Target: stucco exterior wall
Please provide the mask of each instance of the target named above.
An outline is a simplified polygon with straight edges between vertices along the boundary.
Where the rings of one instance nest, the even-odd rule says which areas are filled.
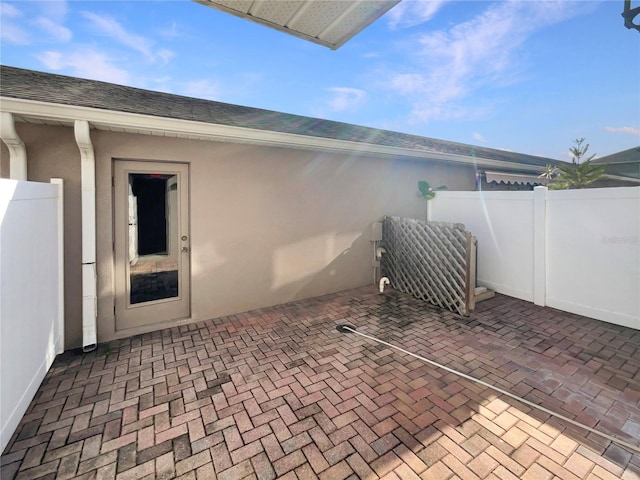
[[[81,347],[82,335],[82,293],[81,222],[80,154],[74,138],[72,127],[51,126],[17,123],[16,131],[26,145],[27,153],[27,173],[29,181],[42,182],[49,182],[51,178],[55,177],[64,179],[64,216],[65,220],[64,231],[65,245],[64,249],[65,295],[65,349]],[[2,142],[2,177],[9,178],[9,151]]]
[[[191,256],[192,268],[192,320],[197,321],[361,286],[373,282],[368,224],[386,215],[399,215],[423,218],[425,210],[424,202],[416,196],[417,180],[424,179],[460,190],[474,190],[474,174],[471,168],[423,162],[366,158],[289,149],[175,139],[97,131],[92,131],[97,164],[98,239],[99,315],[98,334],[100,341],[133,332],[116,332],[113,314],[113,287],[111,173],[113,159],[186,162],[190,165]]]
[[[475,190],[475,174],[471,167],[437,163],[350,156],[300,150],[180,139],[91,130],[96,158],[98,309],[98,342],[139,333],[132,330],[117,331],[114,315],[113,203],[111,178],[114,159],[160,161],[188,163],[190,168],[191,306],[191,321],[197,321],[325,294],[372,283],[370,223],[388,214],[424,218],[425,204],[416,194],[418,180],[424,179],[435,185],[445,184],[454,190]],[[80,158],[71,128],[18,124],[18,131],[27,146],[30,180],[46,181],[53,176],[65,178],[66,348],[79,347],[81,343],[81,255]]]
[[[9,150],[4,143],[5,142],[0,141],[0,178],[9,178],[9,163],[10,157]]]

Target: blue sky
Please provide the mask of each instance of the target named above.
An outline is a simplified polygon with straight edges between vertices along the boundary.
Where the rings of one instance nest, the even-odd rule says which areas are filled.
[[[623,27],[623,0],[591,1],[428,1],[406,0],[336,51],[282,33],[186,0],[156,1],[4,1],[0,1],[0,60],[2,64],[111,82],[155,90],[417,134],[442,139],[568,160],[568,150],[574,138],[585,137],[593,153],[603,156],[640,145],[640,32]]]

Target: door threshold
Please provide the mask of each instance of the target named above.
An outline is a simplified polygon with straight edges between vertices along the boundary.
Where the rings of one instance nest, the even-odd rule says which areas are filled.
[[[150,325],[117,330],[114,333],[113,339],[121,339],[153,332],[177,327],[185,325],[189,325],[201,321],[201,320],[190,317],[186,318],[166,321]]]

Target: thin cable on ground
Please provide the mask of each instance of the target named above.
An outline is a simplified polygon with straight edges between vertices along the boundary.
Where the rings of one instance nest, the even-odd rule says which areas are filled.
[[[348,325],[338,325],[338,331],[354,333],[375,342],[382,344],[434,366],[442,369],[466,379],[489,388],[499,393],[514,399],[524,404],[553,416],[571,424],[595,434],[632,451],[640,454],[640,447],[634,445],[578,422],[561,414],[555,412],[523,398],[503,389],[476,378],[455,370],[451,368],[416,354],[397,346],[369,335],[356,331],[355,328]]]

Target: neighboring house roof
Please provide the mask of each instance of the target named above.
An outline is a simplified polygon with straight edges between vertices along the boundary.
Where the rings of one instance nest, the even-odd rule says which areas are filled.
[[[400,0],[344,0],[336,1],[316,0],[298,1],[262,0],[258,2],[231,0],[194,0],[206,6],[212,7],[275,29],[330,48],[335,50],[375,21],[400,2]]]
[[[605,171],[608,175],[613,175],[623,177],[628,177],[636,179],[640,179],[640,146],[592,160],[592,164],[606,164]]]
[[[602,157],[594,159],[591,163],[596,164],[602,164],[631,163],[640,163],[640,146],[638,146],[627,150],[612,154]]]
[[[482,147],[344,123],[146,90],[108,83],[4,66],[0,66],[0,109],[13,113],[17,120],[72,123],[74,119],[88,120],[95,128],[191,138],[221,140],[346,152],[366,153],[400,157],[470,163],[483,167],[499,167],[526,172],[541,172],[545,165],[561,163],[553,159]]]

